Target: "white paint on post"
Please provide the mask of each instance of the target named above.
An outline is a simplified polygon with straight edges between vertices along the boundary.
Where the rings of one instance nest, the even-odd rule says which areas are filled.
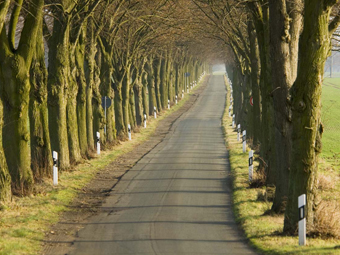
[[[253,150],[250,150],[249,153],[249,179],[248,177],[249,182],[251,182],[253,178]]]
[[[240,138],[241,126],[242,125],[238,124],[237,129],[237,141],[240,141]]]
[[[178,100],[178,96],[176,94],[175,98],[175,102],[177,106]]]
[[[148,115],[144,114],[144,128],[146,128],[147,120],[147,116]]]
[[[304,194],[298,197],[299,220],[298,226],[299,238],[299,245],[302,246],[306,245],[306,220],[305,215],[306,199],[306,195]]]
[[[235,114],[233,114],[232,124],[232,128],[236,127],[235,126]]]
[[[170,100],[168,98],[168,109],[170,109]]]
[[[99,156],[100,152],[100,132],[96,132],[97,140],[97,153]]]
[[[130,141],[131,139],[131,126],[132,125],[128,124],[128,137]]]
[[[243,133],[242,137],[243,145],[243,153],[247,152],[246,151],[246,130],[244,130]]]
[[[53,156],[52,154],[53,158],[53,184],[54,186],[58,185],[58,164],[57,166],[58,158],[58,153],[55,151],[53,151]]]
[[[157,117],[157,113],[156,106],[154,106],[154,116],[155,120]]]

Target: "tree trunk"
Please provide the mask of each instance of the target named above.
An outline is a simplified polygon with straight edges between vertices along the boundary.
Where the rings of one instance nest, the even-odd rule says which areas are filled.
[[[43,0],[35,0],[29,7],[28,13],[25,19],[18,47],[15,49],[11,47],[11,43],[14,43],[14,37],[7,38],[6,31],[3,25],[0,37],[0,65],[3,81],[6,86],[4,86],[4,97],[6,101],[4,105],[4,118],[5,124],[2,131],[5,135],[3,138],[4,149],[9,171],[12,179],[12,192],[19,194],[28,194],[32,192],[33,188],[33,174],[31,170],[30,134],[29,113],[29,95],[30,89],[29,72],[35,50],[38,28],[41,23],[42,17],[42,9],[44,2]],[[10,26],[8,36],[15,34],[17,24],[17,20],[14,16],[14,22]],[[18,5],[14,6],[12,15],[19,15],[23,3],[18,2]],[[1,4],[6,5],[6,2]]]
[[[275,140],[274,149],[275,157],[277,161],[275,175],[276,178],[275,183],[276,188],[274,201],[272,206],[272,210],[277,213],[283,212],[285,208],[288,192],[288,178],[290,165],[291,143],[291,107],[288,101],[289,95],[289,90],[293,83],[296,77],[297,67],[298,43],[301,26],[301,16],[302,10],[299,11],[301,3],[291,4],[287,6],[285,0],[269,0],[270,16],[270,47],[272,59],[276,60],[271,62],[272,74],[272,92],[274,108],[274,134]]]
[[[128,124],[132,124],[128,122],[130,122],[129,108],[130,100],[129,102],[130,96],[130,67],[127,67],[126,73],[123,79],[122,84],[122,98],[123,100],[122,105],[123,115],[125,130],[127,133]]]
[[[86,78],[86,112],[87,142],[89,151],[93,151],[95,142],[94,140],[93,121],[94,116],[93,113],[93,89],[95,81],[94,74],[95,76],[95,65],[96,67],[95,58],[97,50],[94,35],[93,23],[90,19],[90,29],[91,27],[89,51],[86,55],[86,63],[85,67],[86,71],[85,70]]]
[[[39,180],[44,177],[52,175],[52,167],[53,165],[49,131],[48,126],[47,90],[47,70],[45,65],[44,46],[42,28],[42,23],[37,36],[36,50],[30,70],[30,79],[31,85],[29,109],[31,146],[31,166],[35,180]]]
[[[316,202],[317,189],[316,184],[317,180],[318,160],[318,155],[321,150],[321,137],[323,130],[320,117],[321,111],[321,96],[325,61],[329,53],[331,33],[329,31],[329,20],[331,8],[331,1],[310,0],[305,2],[304,15],[304,28],[300,38],[299,47],[299,65],[297,78],[291,89],[292,101],[292,123],[293,127],[292,138],[292,162],[289,177],[289,187],[287,208],[285,214],[284,231],[290,233],[296,233],[298,221],[298,196],[306,193],[307,203],[305,210],[307,222],[307,231],[313,231],[314,225],[314,213]]]
[[[101,105],[102,96],[100,92],[100,86],[101,82],[100,75],[100,66],[99,66],[101,62],[101,51],[98,51],[97,61],[97,65],[95,61],[94,64],[94,73],[93,94],[92,104],[93,110],[93,132],[92,137],[93,135],[94,140],[96,140],[96,134],[98,131],[101,135],[100,140],[101,138],[101,142],[105,143],[105,136],[103,135],[104,131],[105,121],[104,111]]]
[[[12,194],[11,191],[11,178],[10,173],[9,173],[7,164],[2,143],[3,139],[2,138],[3,132],[0,132],[0,202],[9,202],[11,199]],[[1,68],[0,70],[0,129],[3,130],[3,87],[4,83]]]
[[[116,123],[117,137],[121,139],[125,138],[127,133],[126,132],[126,127],[124,122],[123,111],[123,105],[122,94],[121,90],[122,86],[121,83],[117,82],[116,83],[114,90],[115,94],[114,99],[115,119]]]
[[[273,104],[271,95],[272,91],[271,80],[270,50],[269,31],[269,12],[268,5],[259,6],[259,3],[251,3],[252,9],[255,14],[254,17],[254,23],[256,30],[258,41],[261,67],[260,80],[260,85],[262,114],[260,146],[260,163],[257,171],[264,171],[266,174],[266,181],[267,185],[274,184],[275,182],[275,160],[272,146],[274,142],[273,121]]]
[[[85,75],[84,65],[85,59],[85,41],[86,33],[83,31],[80,38],[79,43],[76,47],[75,52],[75,59],[77,71],[76,72],[76,78],[78,87],[77,104],[77,116],[78,126],[79,144],[81,156],[85,158],[88,156],[88,150],[87,127],[87,85]],[[89,102],[92,103],[92,98]]]
[[[154,60],[154,74],[155,80],[154,78],[155,89],[155,93],[157,105],[155,105],[159,112],[160,111],[162,110],[162,103],[161,99],[160,84],[161,80],[160,78],[161,62],[162,61],[158,58]]]
[[[161,60],[160,77],[159,83],[160,95],[161,99],[161,103],[162,109],[163,109],[167,108],[168,98],[168,93],[166,75],[166,62],[164,58],[162,59]]]
[[[58,152],[59,166],[60,169],[67,169],[70,165],[69,148],[68,143],[67,130],[66,111],[68,82],[69,68],[69,25],[67,21],[55,19],[54,26],[54,33],[50,39],[49,48],[48,86],[48,95],[49,129],[50,133],[52,150]],[[63,15],[58,15],[58,17],[63,17]]]
[[[77,101],[78,87],[75,81],[73,80],[71,81],[72,77],[69,82],[68,92],[69,94],[68,96],[66,109],[67,113],[67,131],[69,144],[70,162],[73,164],[78,162],[81,160],[81,156],[80,152],[78,127],[77,110]]]
[[[153,116],[154,106],[157,106],[156,96],[155,89],[155,80],[153,63],[153,59],[152,58],[146,63],[147,79],[147,83],[149,95],[149,115],[152,116]]]
[[[136,82],[133,87],[134,95],[134,103],[135,109],[134,107],[135,112],[136,122],[137,125],[141,125],[143,122],[143,99],[142,92],[143,88],[141,82],[141,78],[137,78]]]
[[[148,89],[147,74],[144,72],[142,76],[142,109],[143,109],[142,114],[142,120],[144,120],[144,114],[146,114],[148,118],[149,113],[148,98]],[[150,97],[150,92],[149,95]]]
[[[112,59],[110,53],[106,52],[109,50],[102,46],[102,62],[100,71],[101,73],[101,86],[102,96],[106,96],[110,98],[112,102],[114,98],[114,94],[111,84],[112,86]],[[111,106],[106,109],[106,119],[105,116],[105,108],[104,111],[104,116],[106,123],[106,141],[110,144],[111,144],[115,141],[116,137],[116,131],[114,117],[114,110],[115,108],[112,103]],[[103,138],[105,137],[104,135]]]
[[[260,89],[259,85],[260,79],[260,65],[259,56],[258,41],[257,39],[254,25],[252,21],[248,21],[248,31],[250,42],[251,65],[252,94],[253,100],[252,122],[253,124],[253,144],[254,146],[258,145],[260,138],[261,125],[260,98]]]
[[[133,88],[130,88],[129,101],[129,110],[128,108],[129,114],[129,122],[131,126],[131,128],[135,128],[136,126],[136,114],[135,110],[137,106],[135,104],[135,97]]]

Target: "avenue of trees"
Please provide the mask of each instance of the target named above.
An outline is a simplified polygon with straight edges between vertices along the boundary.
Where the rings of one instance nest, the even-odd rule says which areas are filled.
[[[247,129],[247,136],[252,139],[252,146],[259,149],[260,166],[256,171],[264,173],[264,185],[275,187],[275,194],[271,212],[285,214],[284,232],[293,234],[297,232],[298,214],[298,196],[306,193],[307,199],[306,215],[308,232],[312,232],[317,229],[315,212],[318,205],[317,182],[318,156],[321,150],[321,140],[323,129],[321,121],[321,92],[325,62],[332,49],[331,44],[332,36],[340,22],[340,9],[336,0],[272,0],[238,1],[234,0],[198,1],[194,3],[204,13],[206,20],[204,30],[209,31],[208,36],[221,42],[230,53],[225,58],[227,73],[233,84],[233,110],[236,116],[236,123]],[[249,103],[249,97],[253,97],[253,108]]]
[[[205,63],[199,47],[186,40],[180,40],[183,26],[180,24],[186,19],[179,6],[175,7],[173,1],[107,0],[59,0],[55,1],[43,0],[0,0],[0,131],[0,201],[9,201],[13,194],[21,196],[34,193],[34,185],[52,173],[52,150],[59,153],[59,169],[65,170],[91,156],[95,150],[96,131],[100,132],[102,146],[109,148],[120,140],[126,139],[128,124],[134,129],[141,125],[144,114],[152,115],[155,106],[158,112],[167,107],[168,99],[173,103],[177,94],[180,100],[184,86],[185,72],[190,72],[187,82],[192,83],[205,70]],[[113,102],[107,109],[105,118],[102,100],[105,95]]]
[[[134,129],[141,125],[144,114],[152,115],[154,106],[159,111],[167,107],[168,98],[172,103],[177,94],[180,99],[184,85],[185,73],[190,72],[189,83],[194,81],[216,58],[226,64],[227,73],[233,84],[233,110],[236,115],[236,122],[245,128],[254,148],[258,148],[260,163],[257,171],[264,173],[264,185],[276,187],[272,212],[285,214],[284,233],[296,233],[298,218],[297,198],[302,194],[307,194],[306,218],[308,231],[313,232],[315,227],[315,211],[318,205],[317,182],[317,164],[320,151],[323,128],[321,121],[321,91],[325,61],[330,54],[332,36],[340,23],[340,8],[337,0],[92,0],[27,0],[0,0],[0,130],[0,201],[9,201],[12,195],[28,195],[34,191],[34,183],[52,175],[52,150],[59,152],[59,168],[65,170],[91,156],[94,150],[97,130],[101,133],[101,143],[108,149],[119,140],[126,140],[128,123]],[[104,95],[113,102],[104,115],[102,103]],[[249,103],[249,97],[253,97],[253,107]]]

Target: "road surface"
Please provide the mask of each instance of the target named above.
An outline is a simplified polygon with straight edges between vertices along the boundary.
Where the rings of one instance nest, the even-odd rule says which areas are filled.
[[[193,107],[173,124],[171,130],[162,142],[146,155],[128,172],[121,179],[103,205],[103,209],[100,214],[91,218],[84,229],[80,230],[72,248],[69,254],[77,255],[124,254],[222,254],[255,254],[239,231],[232,214],[230,179],[228,172],[227,150],[224,144],[221,121],[225,105],[225,87],[222,75],[215,75],[210,77],[210,82]]]

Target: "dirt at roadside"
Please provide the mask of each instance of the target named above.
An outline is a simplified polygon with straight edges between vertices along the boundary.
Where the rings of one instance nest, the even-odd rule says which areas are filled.
[[[90,217],[102,211],[101,206],[105,199],[126,172],[130,169],[145,155],[161,142],[170,129],[173,123],[195,103],[197,99],[208,83],[209,77],[206,77],[203,85],[198,88],[192,95],[185,95],[190,97],[188,101],[178,110],[159,122],[154,134],[146,141],[138,145],[131,151],[119,157],[97,173],[95,177],[87,186],[82,189],[76,198],[69,206],[70,210],[65,212],[61,215],[58,223],[52,226],[50,230],[46,234],[42,250],[42,254],[47,255],[66,254],[68,247],[72,245],[75,238],[78,232],[84,225]],[[62,224],[64,223],[72,223],[70,224]]]

